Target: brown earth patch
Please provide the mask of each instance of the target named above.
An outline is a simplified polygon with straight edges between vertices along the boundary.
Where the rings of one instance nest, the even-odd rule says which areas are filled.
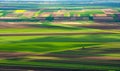
[[[79,27],[77,28],[81,27],[88,28],[101,29],[120,29],[120,24],[119,26],[120,23],[114,23],[116,22],[110,23],[103,23],[105,22],[101,23],[87,24],[81,24],[78,22],[54,22],[51,24],[61,24],[70,26]],[[42,28],[44,27],[39,25],[39,27],[37,23],[36,25],[34,22],[0,22],[0,29],[6,28],[4,29],[9,28]],[[89,23],[89,22],[88,21],[88,23]],[[52,28],[52,27],[51,26],[51,28]]]
[[[27,56],[32,56],[30,57],[34,56],[37,57],[35,56],[40,57],[46,57],[43,59],[34,59],[31,61],[40,61],[38,60],[43,61],[41,60],[45,61],[43,60],[47,61],[46,60],[45,58],[49,57],[54,59],[52,59],[53,61],[56,60],[54,61],[58,60],[58,63],[63,63],[61,62],[65,63],[63,62],[68,63],[83,63],[83,65],[85,61],[85,65],[87,63],[88,65],[92,63],[93,65],[97,64],[95,65],[112,65],[110,64],[118,66],[120,59],[120,57],[111,57],[97,56],[92,56],[82,57],[78,55],[72,55],[58,54],[40,54],[26,53],[12,52],[0,52],[0,58],[9,59],[7,60],[14,58],[12,59],[16,58],[20,58],[23,57],[23,58]],[[42,70],[43,71],[57,71],[55,70],[60,71],[58,70],[62,71],[60,70],[65,71],[69,71],[67,70],[71,71],[73,69],[68,70],[70,69],[65,69],[51,68],[47,68],[33,67],[28,67],[14,66],[0,66],[0,70],[5,71],[22,71],[20,70],[24,71],[29,70],[38,71]],[[62,60],[58,59],[60,60],[56,59],[56,57],[62,58]],[[80,70],[73,70],[76,71],[82,71]],[[68,60],[67,60],[63,58],[68,58]],[[113,62],[116,61],[118,62]],[[88,71],[90,70],[85,70]],[[94,71],[93,69],[92,71]]]
[[[0,52],[0,58],[6,58],[19,57],[31,55],[29,53],[25,53],[13,52]]]
[[[105,29],[103,30],[108,29],[120,29],[120,25],[116,24],[84,24],[86,25],[80,24],[69,24],[70,26],[81,27],[87,28],[100,29]]]

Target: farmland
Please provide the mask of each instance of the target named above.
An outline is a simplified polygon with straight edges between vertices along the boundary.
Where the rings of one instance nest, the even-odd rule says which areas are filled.
[[[88,71],[91,70],[95,71],[96,70],[101,71],[112,70],[119,71],[119,56],[119,44],[120,40],[119,38],[120,34],[119,33],[120,29],[119,22],[113,22],[109,23],[105,22],[101,23],[102,22],[86,21],[56,21],[48,22],[50,21],[44,22],[40,22],[42,21],[36,22],[11,22],[1,21],[0,24],[0,34],[16,34],[14,35],[21,34],[26,34],[47,33],[54,33],[53,36],[48,35],[40,36],[42,35],[34,36],[31,35],[27,36],[1,36],[0,39],[0,56],[0,62],[1,70],[6,70],[6,67],[11,70],[38,70],[49,70],[54,71],[69,70],[80,71],[84,70]],[[71,33],[69,32],[75,33],[89,33],[87,34],[67,35],[54,35],[57,33]],[[112,33],[110,34],[99,34],[101,33]],[[90,33],[98,33],[96,34],[88,34]],[[116,34],[113,33],[118,33]]]
[[[59,68],[64,69],[62,68],[69,69],[73,69],[92,70],[119,70],[119,41],[120,43],[119,35],[116,35],[113,34],[109,35],[88,35],[70,36],[38,36],[32,37],[34,36],[30,36],[24,37],[26,36],[20,37],[0,37],[1,41],[0,42],[3,44],[0,44],[1,53],[1,59],[0,61],[1,65],[6,66],[10,66],[12,63],[12,65],[21,66],[21,65],[27,67],[25,66],[36,67],[55,68]],[[85,47],[85,49],[82,49],[82,47]],[[106,62],[107,60],[107,64]],[[103,62],[100,62],[101,61]]]
[[[34,15],[30,17],[34,17],[34,16],[37,17],[41,15],[41,14],[46,15],[44,14],[49,13],[46,17],[50,15],[51,14],[54,16],[54,13],[58,15],[63,14],[61,15],[66,15],[68,12],[68,16],[69,14],[70,16],[76,14],[78,14],[78,16],[86,15],[85,16],[96,14],[104,14],[104,11],[103,13],[101,8],[101,10],[97,9],[94,9],[92,12],[91,9],[87,9],[89,10],[54,10],[56,11],[52,10],[52,13],[51,10],[46,10],[48,11],[44,10],[39,11],[41,10],[36,11],[32,10],[32,11],[30,10],[25,10],[27,11],[23,10],[2,10],[0,11],[1,15],[1,17],[8,17],[9,15],[13,16],[14,15],[16,17],[24,16],[27,17],[30,15],[25,16],[24,12],[25,13],[29,14],[26,12],[31,12],[31,15],[33,11],[33,14]]]
[[[91,0],[93,1],[77,1],[79,2],[73,1],[64,1],[66,2],[61,1],[59,2],[55,1],[51,2],[37,1],[29,1],[31,2],[23,1],[12,1],[14,2],[7,0],[9,1],[0,1],[0,71],[120,71],[120,37],[120,15],[119,0],[118,2],[114,1],[115,2],[108,1],[108,4],[106,1],[102,0],[102,1],[103,2]]]
[[[104,32],[105,33],[110,32],[114,34],[95,34],[96,35],[91,34],[87,34],[67,35],[52,35],[54,36],[47,35],[43,36],[43,35],[34,36],[28,35],[30,36],[1,36],[0,39],[0,59],[0,65],[2,70],[6,70],[6,66],[7,67],[12,70],[44,70],[58,71],[65,70],[76,70],[74,71],[85,70],[87,71],[91,70],[95,71],[96,70],[101,71],[112,70],[119,71],[119,50],[119,41],[120,43],[119,35],[120,37],[119,30],[119,23],[114,23],[118,27],[116,31],[114,27],[113,29],[113,23],[109,25],[109,29],[93,27],[90,28],[86,27],[85,29],[85,25],[88,26],[92,25],[101,26],[105,26],[106,24],[97,23],[89,21],[87,22],[81,21],[77,21],[79,22],[24,22],[24,25],[23,22],[1,22],[1,26],[0,33],[2,34],[6,34],[13,33],[18,34],[33,33],[31,34],[40,33],[58,33],[63,32],[67,33],[72,31],[72,33],[76,32],[83,33],[96,33],[94,32],[100,33]],[[33,23],[37,23],[38,24],[33,24]],[[20,27],[20,26],[24,26],[25,27]],[[7,27],[4,26],[7,25]],[[12,23],[14,24],[9,24]],[[87,23],[89,24],[84,24]],[[116,34],[113,33],[118,33]]]
[[[52,10],[48,9],[32,10],[21,9],[15,10],[0,10],[0,21],[7,22],[19,22],[23,21],[28,22],[34,22],[49,21],[76,21],[80,20],[89,21],[87,20],[92,21],[96,21],[107,22],[105,21],[112,22],[118,22],[120,21],[119,18],[120,20],[119,15],[119,11],[118,9],[106,8],[104,9],[88,9],[72,10],[63,9],[57,10],[58,9]]]
[[[79,0],[81,1],[68,1],[70,2],[66,1],[62,0],[64,1],[46,1],[48,2],[44,1],[29,1],[31,2],[23,1],[12,1],[6,0],[8,1],[4,1],[0,2],[1,5],[0,6],[1,6],[0,9],[6,9],[4,10],[8,9],[6,10],[17,9],[29,9],[27,10],[34,9],[47,9],[45,8],[50,9],[64,9],[62,8],[70,9],[74,9],[72,10],[77,9],[79,9],[86,8],[84,9],[88,8],[86,9],[90,8],[92,9],[95,8],[119,8],[119,1],[117,2],[113,2],[115,1],[113,0],[111,0],[106,3],[106,0],[97,1],[95,0],[89,1],[91,0],[83,1]],[[114,1],[112,2],[110,1]],[[32,4],[32,8],[31,6]]]

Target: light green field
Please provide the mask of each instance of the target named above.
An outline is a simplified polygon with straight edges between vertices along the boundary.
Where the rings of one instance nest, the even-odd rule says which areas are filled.
[[[0,59],[0,65],[5,66],[9,65],[26,66],[36,67],[53,68],[77,69],[88,70],[114,70],[119,71],[120,69],[118,63],[119,65],[119,61],[115,60],[111,61],[112,60],[99,60],[96,59],[90,60],[86,58],[84,59],[81,58],[88,57],[105,57],[118,58],[120,57],[119,52],[119,46],[120,39],[119,37],[120,35],[111,34],[108,35],[87,35],[69,36],[24,36],[4,37],[0,37],[0,51],[3,52],[15,52],[24,53],[28,53],[32,54],[32,55],[9,58]],[[41,54],[44,56],[36,56],[36,54]],[[85,47],[85,49],[82,49],[82,47]],[[76,56],[78,57],[73,57]],[[107,61],[107,65],[106,62],[106,61]],[[64,56],[65,54],[65,58]],[[61,55],[63,56],[60,56]],[[72,57],[69,57],[70,56]],[[101,62],[102,61],[102,64]]]
[[[64,29],[58,29],[60,28],[54,29],[55,28],[51,29],[53,28],[48,29],[44,28],[37,28],[39,29],[35,28],[37,29],[34,28],[32,29],[0,29],[0,33],[37,33],[44,32],[42,33],[55,32],[72,32],[70,31],[75,32],[102,32],[102,30],[89,29],[85,28],[77,29],[66,29],[62,28]]]
[[[95,14],[103,14],[105,13],[101,10],[86,10],[83,12],[72,12],[71,10],[70,14],[72,15],[77,14],[79,16],[93,16]]]
[[[71,36],[35,36],[37,37],[33,36],[24,36],[18,37],[20,36],[16,37],[0,37],[1,41],[0,39],[0,43],[3,43],[1,44],[0,45],[0,50],[12,51],[10,52],[15,51],[21,52],[23,51],[24,53],[24,50],[30,52],[28,51],[33,52],[43,52],[55,50],[55,51],[61,49],[59,50],[63,49],[63,50],[67,49],[71,49],[72,47],[76,49],[77,48],[81,48],[82,46],[90,46],[88,45],[90,44],[86,45],[86,42],[92,43],[89,45],[93,44],[93,45],[97,43],[97,44],[107,42],[120,42],[120,38],[119,37],[120,35],[114,35],[114,34],[109,35],[105,34],[107,35],[87,35]],[[76,48],[74,47],[75,45],[76,47]],[[4,44],[9,44],[7,45]],[[52,47],[53,45],[53,49]],[[84,44],[85,42],[85,45]],[[39,47],[41,48],[38,48]],[[54,48],[55,47],[57,48]],[[41,50],[38,50],[39,49]]]
[[[48,22],[40,24],[39,23],[35,25],[32,26],[38,26],[35,28],[20,28],[22,29],[14,28],[10,28],[0,29],[0,33],[43,33],[54,32],[52,33],[57,32],[104,32],[104,30],[94,29],[89,28],[77,27],[66,25],[60,25],[58,22],[58,25],[53,24],[55,25],[51,24],[53,23]],[[86,23],[84,22],[79,22],[82,23]]]

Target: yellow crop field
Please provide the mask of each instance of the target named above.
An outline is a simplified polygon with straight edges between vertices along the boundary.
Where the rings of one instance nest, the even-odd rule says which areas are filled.
[[[14,13],[22,13],[26,12],[26,10],[15,10]]]

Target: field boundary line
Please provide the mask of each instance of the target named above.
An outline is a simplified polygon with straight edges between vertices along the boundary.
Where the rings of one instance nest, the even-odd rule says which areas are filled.
[[[61,35],[91,35],[104,34],[120,34],[120,33],[106,32],[89,32],[91,33],[85,32],[62,32],[60,33],[1,33],[0,36],[48,36]]]

